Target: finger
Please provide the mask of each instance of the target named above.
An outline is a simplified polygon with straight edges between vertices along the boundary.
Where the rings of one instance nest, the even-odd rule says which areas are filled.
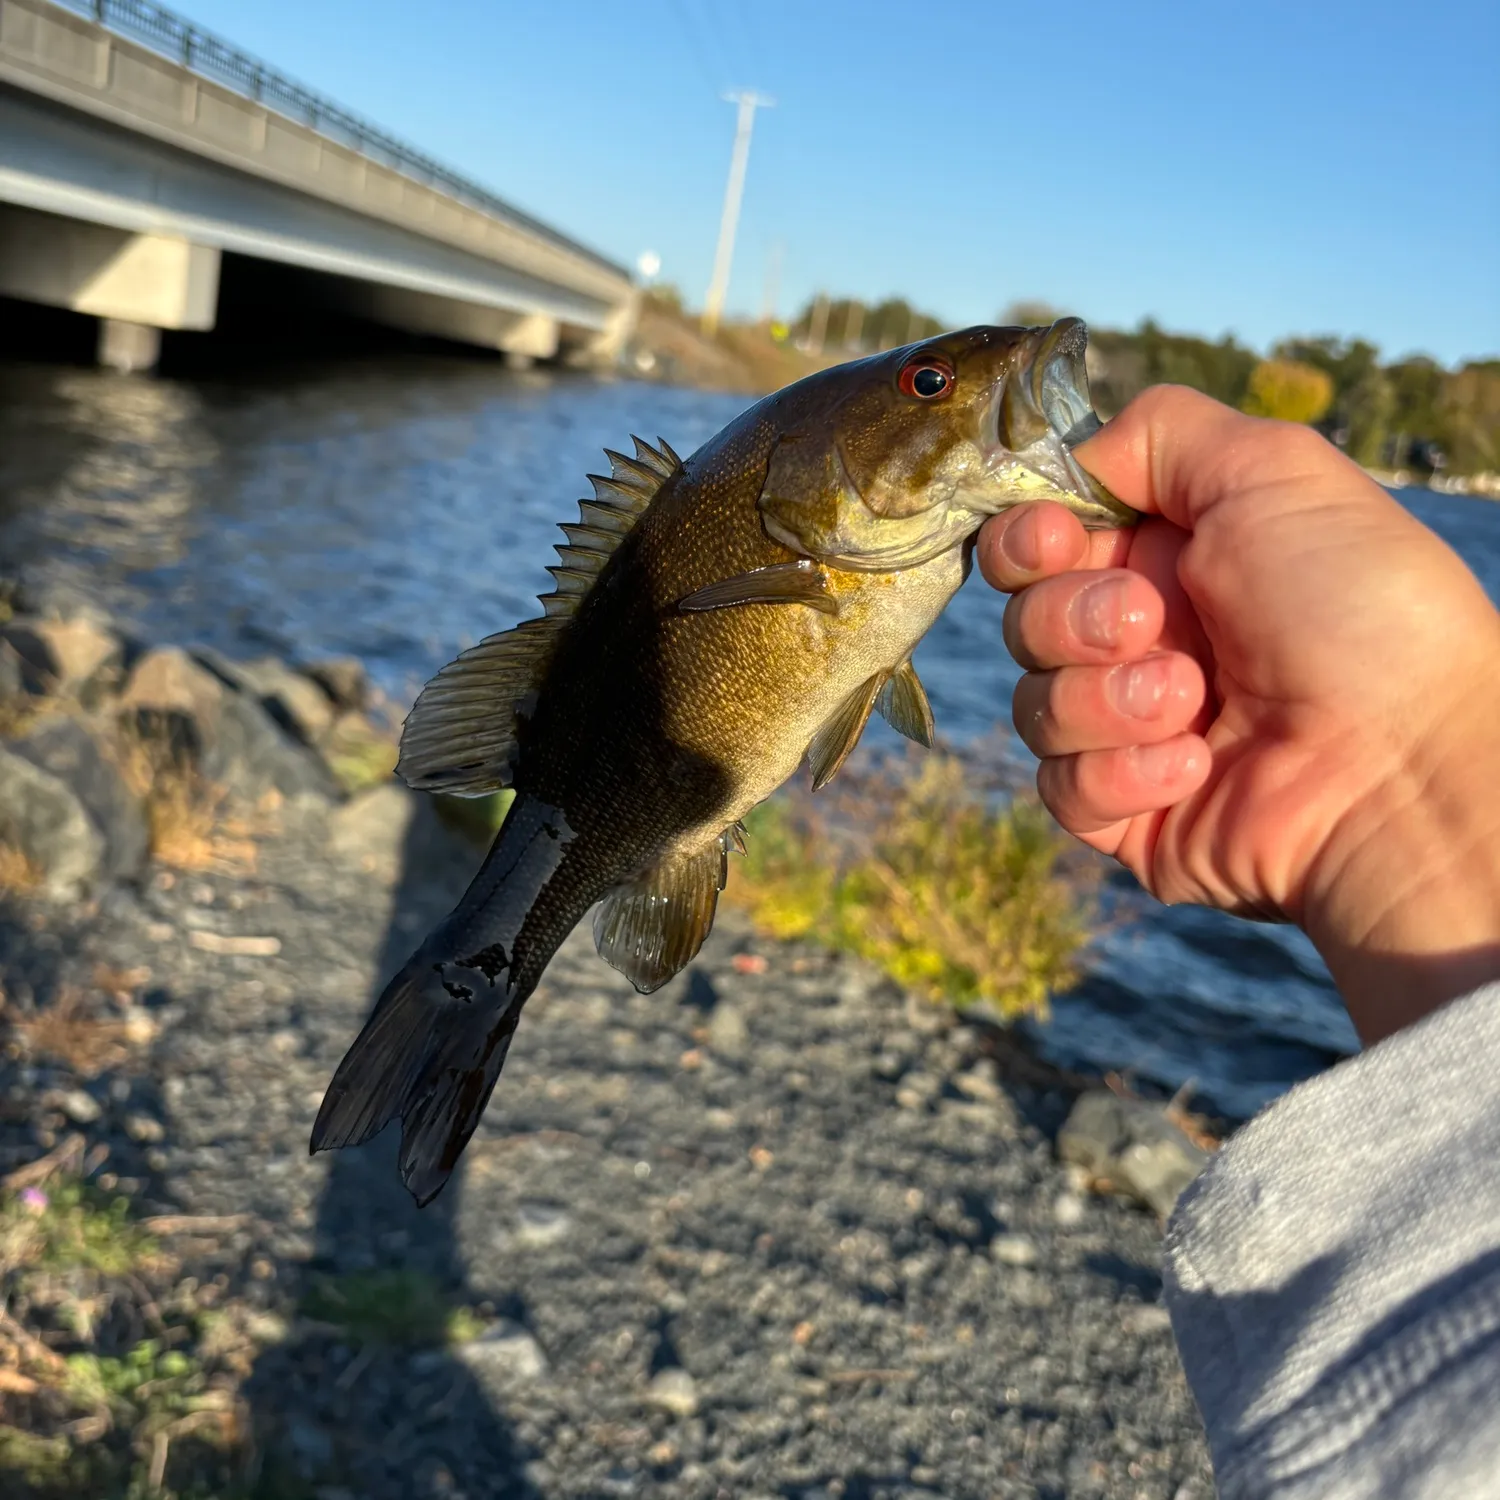
[[[1110,666],[1072,666],[1048,672],[1031,672],[1018,683],[1013,700],[1013,721],[1022,741],[1040,758],[1164,741],[1189,730],[1204,701],[1206,686],[1202,670],[1194,659],[1179,652],[1164,652]]]
[[[1044,759],[1038,769],[1037,784],[1043,802],[1066,829],[1084,838],[1137,816],[1172,806],[1200,788],[1208,776],[1212,758],[1205,740],[1194,734],[1183,734],[1159,743],[1089,751]]]
[[[1098,568],[1123,565],[1128,553],[1130,533],[1117,530],[1086,531],[1074,515],[1057,502],[1029,502],[1014,507],[986,522],[980,531],[975,554],[982,574],[995,589],[1010,593],[1042,578],[1077,568]]]
[[[1084,467],[1120,498],[1136,509],[1160,514],[1191,531],[1205,512],[1222,500],[1249,492],[1273,496],[1282,507],[1303,504],[1297,483],[1319,474],[1354,480],[1360,493],[1377,488],[1339,451],[1308,428],[1246,416],[1196,391],[1180,386],[1156,386],[1143,391],[1098,433],[1073,450]]]
[[[1154,647],[1163,627],[1164,609],[1161,593],[1149,579],[1129,571],[1115,569],[1098,572],[1070,573],[1033,584],[1008,602],[1003,619],[1004,640],[1016,661],[1030,671],[1071,665],[1112,663],[1144,656]]]

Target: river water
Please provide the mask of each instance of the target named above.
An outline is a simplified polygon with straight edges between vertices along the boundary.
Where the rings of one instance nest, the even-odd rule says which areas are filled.
[[[506,372],[490,364],[402,356],[212,380],[137,379],[77,368],[0,366],[0,572],[48,603],[91,602],[151,640],[213,645],[232,655],[359,656],[382,687],[401,700],[465,644],[535,613],[559,519],[569,519],[604,446],[626,447],[633,431],[688,453],[746,404],[741,397],[577,376]],[[1356,1047],[1354,1035],[1317,955],[1299,933],[1191,909],[1162,909],[1142,897],[1138,916],[1110,930],[1096,945],[1084,985],[1056,1002],[1053,1020],[1036,1034],[1043,1048],[1063,1065],[1122,1069],[1170,1089],[1192,1078],[1203,1106],[1238,1118]],[[959,745],[989,736],[1007,719],[1017,672],[1000,642],[1001,599],[973,577],[922,645],[916,659],[942,735]],[[1500,504],[1410,490],[1399,497],[1458,548],[1492,593],[1500,596]]]

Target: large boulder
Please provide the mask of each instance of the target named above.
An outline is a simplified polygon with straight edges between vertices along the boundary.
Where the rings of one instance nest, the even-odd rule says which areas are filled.
[[[135,666],[121,699],[122,710],[132,718],[137,732],[233,793],[253,800],[271,788],[289,797],[311,792],[329,798],[338,793],[332,776],[317,755],[295,741],[271,717],[248,681],[240,688],[178,648],[161,648],[148,652]]]
[[[105,841],[81,802],[65,781],[10,750],[0,746],[0,848],[20,860],[8,866],[10,883],[24,885],[35,879],[38,893],[59,900],[75,899],[85,893],[98,877],[105,854]]]
[[[25,687],[32,693],[60,693],[75,695],[103,675],[118,671],[122,660],[122,642],[107,627],[85,616],[62,620],[17,618],[0,627],[0,635],[18,659]]]
[[[216,735],[224,701],[228,695],[222,682],[181,648],[150,649],[135,663],[120,698],[120,709],[139,735],[189,762],[200,762]]]
[[[288,798],[311,794],[324,799],[337,799],[340,789],[319,755],[291,738],[266,712],[259,699],[229,692],[221,704],[214,735],[205,752],[200,766],[205,776],[236,794],[254,799],[272,788]]]
[[[149,835],[144,808],[127,785],[121,770],[118,747],[103,736],[97,726],[74,717],[58,715],[48,718],[8,748],[65,783],[103,836],[105,847],[101,871],[112,878],[128,878],[142,869],[149,852]]]
[[[321,687],[338,709],[346,711],[357,711],[365,707],[369,698],[369,688],[367,676],[363,663],[356,657],[336,657],[309,663],[305,669],[306,675]]]
[[[1060,1159],[1083,1168],[1094,1178],[1148,1206],[1165,1219],[1185,1188],[1207,1164],[1208,1155],[1165,1115],[1161,1106],[1142,1100],[1124,1098],[1103,1089],[1081,1094],[1056,1138]]]
[[[204,648],[196,653],[198,660],[229,686],[260,701],[263,708],[293,737],[308,745],[315,745],[329,729],[335,718],[334,703],[328,693],[311,679],[273,656],[251,661],[237,661]]]

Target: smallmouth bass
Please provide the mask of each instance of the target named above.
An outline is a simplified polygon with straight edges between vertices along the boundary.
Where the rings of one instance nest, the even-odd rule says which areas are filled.
[[[919,744],[932,744],[934,721],[910,655],[967,575],[974,537],[986,517],[1028,499],[1060,500],[1092,528],[1130,525],[1137,517],[1078,466],[1071,449],[1099,427],[1087,393],[1082,322],[1067,318],[1046,329],[976,327],[822,371],[759,401],[684,461],[664,441],[609,455],[612,467],[565,533],[544,615],[467,650],[426,685],[405,725],[398,772],[413,789],[477,796],[510,785],[516,797],[469,891],[390,982],[337,1071],[316,1118],[312,1151],[359,1144],[400,1118],[402,1180],[421,1205],[441,1190],[473,1132],[497,1080],[524,1005],[558,946],[592,907],[598,952],[644,992],[660,987],[697,953],[711,926],[730,851],[743,846],[740,819],[808,761],[816,789],[836,775],[874,710]]]

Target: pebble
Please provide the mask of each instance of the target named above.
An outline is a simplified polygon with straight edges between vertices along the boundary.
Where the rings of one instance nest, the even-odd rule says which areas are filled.
[[[678,1367],[670,1367],[660,1371],[650,1382],[646,1391],[646,1400],[651,1404],[677,1417],[685,1419],[694,1416],[699,1408],[699,1398],[696,1383],[688,1371]]]
[[[75,1088],[64,1092],[58,1100],[58,1105],[70,1119],[79,1124],[90,1124],[96,1122],[102,1115],[102,1105],[84,1090]]]
[[[715,1007],[708,1020],[708,1044],[712,1051],[729,1060],[736,1060],[744,1056],[749,1046],[749,1029],[742,1012],[736,1004],[722,1000]]]
[[[515,1229],[512,1236],[515,1242],[529,1248],[540,1248],[552,1245],[566,1238],[572,1230],[574,1220],[561,1205],[537,1201],[524,1201],[517,1208]]]
[[[547,1371],[547,1360],[537,1340],[524,1326],[503,1319],[477,1338],[458,1345],[457,1352],[463,1359],[491,1374],[511,1381],[531,1381],[542,1377]]]
[[[163,1140],[165,1133],[163,1124],[151,1116],[140,1113],[132,1113],[125,1118],[124,1129],[131,1139],[144,1144],[154,1144]]]
[[[1033,1266],[1038,1260],[1038,1249],[1034,1242],[1026,1236],[1018,1234],[1004,1234],[996,1236],[991,1242],[990,1251],[993,1259],[1002,1264],[1017,1267]]]
[[[1060,1227],[1073,1228],[1082,1223],[1087,1213],[1087,1206],[1085,1200],[1075,1192],[1065,1192],[1057,1196],[1053,1203],[1053,1218]]]

